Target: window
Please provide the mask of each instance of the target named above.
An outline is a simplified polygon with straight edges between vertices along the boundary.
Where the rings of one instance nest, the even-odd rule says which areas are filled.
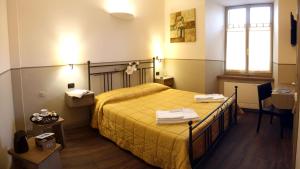
[[[272,47],[272,5],[268,4],[269,5],[251,5],[236,7],[231,7],[226,10],[227,14],[226,35],[226,59],[225,66],[226,72],[229,72],[247,74],[271,73]]]

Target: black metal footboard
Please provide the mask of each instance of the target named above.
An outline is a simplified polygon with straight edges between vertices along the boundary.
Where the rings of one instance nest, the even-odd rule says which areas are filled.
[[[221,139],[224,135],[226,130],[230,128],[233,124],[237,124],[237,114],[238,110],[237,101],[237,86],[235,86],[235,92],[222,104],[213,111],[205,118],[193,125],[192,121],[189,122],[189,145],[188,143],[189,149],[188,147],[189,153],[189,158],[191,165],[192,168],[201,168],[201,166],[200,166],[210,153],[216,145]],[[212,133],[212,128],[215,123],[218,123],[218,133],[217,137],[213,140]],[[195,132],[199,126],[205,121],[209,119],[210,118],[214,118],[200,131]],[[203,149],[204,149],[204,154],[199,157],[195,157],[194,150],[198,148]],[[204,147],[195,147],[198,145],[194,144],[202,140],[200,139],[204,139]],[[225,122],[225,113],[229,113],[228,118],[229,116],[228,122],[228,126],[226,129]],[[231,100],[233,101],[228,101]]]

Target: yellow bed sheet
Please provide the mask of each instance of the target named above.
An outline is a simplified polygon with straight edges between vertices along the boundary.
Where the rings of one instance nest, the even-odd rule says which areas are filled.
[[[156,110],[167,110],[179,108],[192,108],[197,112],[201,119],[205,118],[205,117],[221,104],[219,103],[196,103],[193,98],[196,93],[172,89],[171,89],[163,85],[152,83],[130,88],[116,90],[98,95],[96,98],[96,104],[91,125],[94,128],[98,128],[100,133],[104,136],[110,139],[123,148],[130,151],[134,154],[152,165],[163,168],[186,169],[191,168],[189,161],[188,150],[188,123],[176,124],[157,125],[155,115]],[[205,127],[205,122],[199,128]]]

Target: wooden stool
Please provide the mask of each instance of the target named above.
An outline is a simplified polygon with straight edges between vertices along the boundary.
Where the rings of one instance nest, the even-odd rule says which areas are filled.
[[[39,135],[46,132],[54,132],[55,134],[56,142],[60,144],[61,144],[62,148],[66,147],[65,146],[65,141],[63,125],[64,119],[61,117],[59,117],[58,121],[57,121],[54,123],[42,125],[33,123],[33,131],[35,136]]]
[[[28,144],[29,148],[28,152],[20,154],[17,153],[12,149],[7,152],[13,157],[13,169],[62,169],[59,150],[61,149],[61,145],[56,143],[56,147],[53,149],[46,150],[42,151],[36,147],[34,138],[30,138],[29,140],[28,138]]]

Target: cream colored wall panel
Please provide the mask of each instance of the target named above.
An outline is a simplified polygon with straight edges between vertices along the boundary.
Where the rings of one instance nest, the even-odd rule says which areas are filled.
[[[257,85],[259,84],[243,83],[229,82],[225,82],[224,85],[224,95],[228,97],[232,95],[234,92],[235,86],[238,86],[238,104],[243,108],[259,109],[258,108],[258,100]]]
[[[155,56],[157,52],[163,53],[164,25],[164,2],[160,0],[130,0],[134,9],[135,20],[127,21],[121,20],[110,15],[107,11],[107,0],[53,0],[49,1],[31,0],[16,0],[16,4],[11,3],[12,18],[20,21],[16,24],[11,21],[11,27],[17,27],[17,36],[12,35],[12,43],[18,43],[12,46],[15,53],[19,50],[20,61],[20,66],[24,67],[37,66],[58,65],[72,63],[83,63],[90,59],[94,62],[115,61],[151,58]],[[14,62],[18,62],[15,57],[13,57]],[[16,5],[17,10],[14,10]],[[18,64],[13,65],[18,67]],[[117,5],[112,7],[119,7]]]
[[[205,62],[201,60],[183,60],[177,59],[179,60],[173,59],[168,59],[166,60],[165,61],[165,69],[169,76],[170,76],[174,77],[175,85],[176,88],[182,90],[192,91],[196,92],[205,93],[205,80],[204,82],[205,76]]]
[[[13,147],[13,140],[15,129],[15,121],[14,117],[13,100],[12,91],[11,76],[10,71],[9,71],[1,75],[0,76],[0,110],[1,114],[0,123],[0,168],[3,169],[10,169],[11,159],[7,152],[8,150],[9,149]]]
[[[292,82],[296,82],[296,81],[297,76],[296,78],[297,73],[296,75],[297,70],[296,65],[291,65],[293,64],[289,65],[279,64],[278,67],[278,83],[281,84],[291,84]]]
[[[79,126],[88,125],[89,117],[89,108],[76,108],[72,109],[67,107],[64,100],[65,91],[67,90],[67,84],[71,82],[75,83],[76,88],[87,89],[88,85],[87,80],[87,66],[83,65],[75,65],[72,71],[69,66],[48,67],[36,68],[27,68],[21,70],[22,81],[23,103],[23,110],[25,121],[26,127],[29,131],[31,128],[31,123],[29,118],[32,113],[39,112],[41,108],[46,108],[51,111],[53,110],[60,114],[65,120],[65,127],[75,127]]]
[[[209,60],[205,61],[205,93],[218,93],[218,81],[217,77],[224,74],[224,62],[222,61],[207,61]]]
[[[7,1],[5,0],[0,0],[0,73],[1,73],[9,69],[10,69],[10,64],[9,49],[8,32],[7,13]]]
[[[279,45],[279,56],[278,63],[281,64],[295,64],[296,62],[296,47],[292,47],[290,43],[290,14],[292,11],[295,16],[297,13],[297,0],[288,0],[288,2],[285,0],[279,0],[279,16],[278,14],[279,20],[279,37],[278,41]]]
[[[219,4],[214,0],[206,0],[205,5],[205,59],[208,60],[219,60],[223,61],[225,57],[225,7]]]
[[[15,113],[15,117],[16,129],[18,130],[22,130],[26,129],[25,126],[25,121],[23,111],[23,92],[22,87],[21,70],[19,69],[15,69],[11,70],[12,81],[13,95],[14,109]]]
[[[165,3],[165,58],[176,59],[204,59],[205,57],[205,37],[205,24],[205,0],[183,0],[185,1],[179,0],[166,0]],[[193,9],[191,8],[196,8],[196,42],[186,43],[170,43],[170,15],[171,13],[189,9]]]

